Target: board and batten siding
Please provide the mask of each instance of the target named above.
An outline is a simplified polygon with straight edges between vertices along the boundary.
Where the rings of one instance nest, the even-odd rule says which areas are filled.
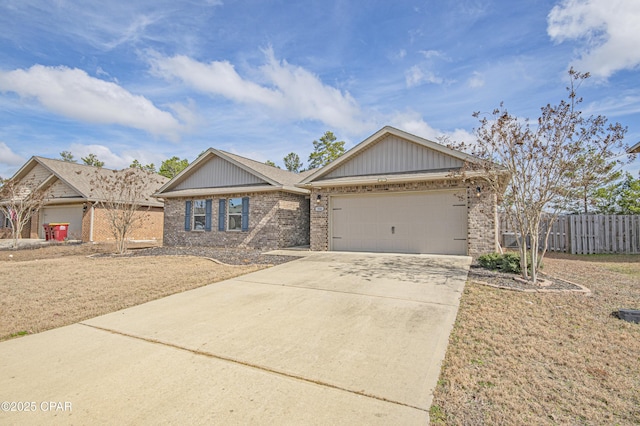
[[[36,166],[31,169],[27,174],[21,181],[30,184],[34,184],[38,185],[41,183],[51,175],[51,172],[41,165],[36,163]]]
[[[247,185],[266,184],[266,182],[237,166],[219,157],[215,157],[209,160],[176,186],[175,190],[199,188],[209,188],[233,186]]]
[[[62,198],[79,197],[83,196],[58,179],[56,182],[51,185],[47,192],[47,195],[53,198]]]
[[[344,177],[421,171],[451,169],[462,167],[463,163],[461,160],[395,136],[390,135],[360,153],[354,158],[327,174],[325,178],[337,178]]]

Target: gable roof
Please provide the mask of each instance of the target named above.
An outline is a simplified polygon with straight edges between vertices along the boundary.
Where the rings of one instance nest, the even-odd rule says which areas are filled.
[[[476,162],[478,158],[460,151],[454,150],[445,146],[389,126],[385,126],[334,161],[308,175],[300,181],[300,186],[316,186],[321,183],[328,184],[361,184],[375,182],[397,182],[411,180],[446,179],[451,177],[451,171],[461,168],[465,162]]]
[[[163,198],[178,197],[199,196],[229,193],[240,193],[274,191],[282,191],[308,195],[308,190],[294,186],[302,177],[306,177],[307,173],[297,174],[231,153],[213,148],[209,148],[186,168],[159,189],[154,196]]]
[[[40,186],[49,186],[59,181],[78,194],[78,197],[72,197],[85,201],[101,201],[94,194],[94,189],[91,181],[97,176],[107,176],[115,171],[111,169],[101,168],[66,161],[34,156],[21,167],[11,179],[21,180],[28,175],[35,167],[39,165],[45,168],[51,174],[44,181],[40,183]],[[162,206],[163,204],[151,197],[158,187],[157,183],[149,182],[142,194],[141,204],[147,206]],[[168,179],[165,176],[156,175],[157,180],[164,184]],[[73,198],[65,198],[66,201]]]
[[[628,153],[631,154],[636,153],[640,153],[640,141],[638,142],[627,150]]]

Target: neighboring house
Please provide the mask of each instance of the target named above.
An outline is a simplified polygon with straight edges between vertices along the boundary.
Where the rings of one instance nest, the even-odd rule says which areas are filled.
[[[296,174],[230,153],[210,148],[157,192],[156,196],[164,201],[165,215],[163,244],[169,246],[186,246],[190,245],[220,247],[277,248],[309,245],[309,190],[294,186],[305,174]]]
[[[10,179],[31,183],[46,190],[47,200],[42,208],[31,217],[31,225],[24,228],[22,238],[44,238],[44,229],[42,225],[48,223],[69,223],[67,239],[86,242],[114,240],[105,212],[97,203],[101,200],[94,195],[96,191],[91,182],[102,174],[114,173],[109,169],[99,168],[74,163],[34,156]],[[130,235],[130,239],[161,239],[163,232],[163,206],[161,202],[150,196],[169,179],[158,175],[159,184],[151,184],[144,195],[145,201],[140,201],[141,211],[147,214],[147,220]],[[6,228],[10,225],[5,220],[1,220],[0,228],[4,227],[3,235],[6,239],[10,234]]]
[[[384,127],[336,160],[301,180],[301,186],[311,189],[311,250],[359,251],[477,255],[497,251],[498,245],[497,197],[482,182],[480,173],[468,173],[464,182],[454,171],[461,169],[466,162],[475,162],[477,158],[391,127]]]
[[[219,150],[209,149],[185,170],[161,188],[156,195],[165,201],[164,245],[190,245],[224,247],[280,248],[310,244],[311,250],[361,251],[477,255],[498,250],[497,198],[482,181],[480,174],[471,172],[464,181],[456,173],[464,164],[477,158],[391,127],[385,127],[325,167],[301,174],[295,174]]]
[[[631,154],[636,153],[640,153],[640,141],[638,142],[627,150],[628,153]]]

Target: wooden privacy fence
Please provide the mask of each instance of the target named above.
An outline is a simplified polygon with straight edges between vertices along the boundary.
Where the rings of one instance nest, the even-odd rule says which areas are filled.
[[[635,254],[640,253],[640,215],[597,215],[560,215],[555,222],[551,223],[550,219],[543,219],[541,225],[540,248],[543,248],[545,231],[551,226],[548,243],[548,251],[568,252],[574,254],[598,254],[602,253]],[[517,248],[516,238],[521,238],[507,220],[505,214],[500,214],[500,226],[503,248]]]

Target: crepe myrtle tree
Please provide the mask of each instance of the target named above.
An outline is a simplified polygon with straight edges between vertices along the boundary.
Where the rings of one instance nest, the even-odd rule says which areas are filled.
[[[476,130],[477,142],[471,151],[483,161],[469,162],[457,173],[468,175],[471,170],[483,171],[486,186],[498,194],[502,194],[500,204],[508,219],[521,237],[516,239],[520,253],[522,278],[537,282],[539,268],[546,251],[551,225],[547,226],[545,231],[541,225],[543,219],[552,223],[578,197],[582,196],[580,191],[584,186],[584,173],[576,173],[576,164],[595,164],[610,163],[615,156],[612,152],[619,145],[626,131],[619,123],[610,124],[604,116],[585,116],[578,108],[583,100],[576,93],[580,85],[590,75],[570,69],[569,73],[568,97],[555,105],[548,104],[542,108],[536,124],[509,112],[502,104],[489,115],[474,114],[479,120],[480,125]],[[607,167],[602,168],[598,166],[589,169],[591,184],[597,185],[598,168],[606,173],[611,170]],[[509,180],[501,178],[504,169],[512,176]]]
[[[17,249],[18,241],[24,228],[28,224],[32,218],[42,207],[48,199],[47,194],[45,189],[39,186],[39,183],[33,179],[19,180],[9,179],[0,182],[0,212],[2,212],[3,217],[7,218],[10,225],[12,238],[13,242],[12,247]]]
[[[148,204],[151,199],[151,192],[147,188],[160,185],[161,181],[157,174],[138,168],[129,168],[122,170],[94,170],[90,180],[93,189],[92,198],[97,199],[95,204],[104,211],[110,229],[116,243],[116,252],[120,254],[125,253],[128,238],[134,230],[142,226],[149,218],[148,212],[150,208]]]

